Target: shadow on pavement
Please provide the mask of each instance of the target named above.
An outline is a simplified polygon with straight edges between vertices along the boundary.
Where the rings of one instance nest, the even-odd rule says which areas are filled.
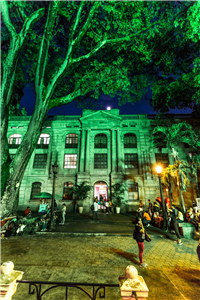
[[[120,256],[128,260],[137,265],[140,265],[140,263],[132,257],[136,257],[135,258],[138,256],[132,253],[127,252],[120,249],[110,248],[111,251],[115,253],[115,254]]]
[[[177,276],[191,283],[193,283],[199,286],[200,286],[200,271],[195,269],[183,268],[175,268],[174,272],[175,272]]]

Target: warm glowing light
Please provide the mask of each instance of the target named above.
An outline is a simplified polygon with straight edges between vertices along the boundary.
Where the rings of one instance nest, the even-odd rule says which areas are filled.
[[[156,172],[159,174],[161,174],[162,170],[162,166],[159,166],[159,164],[156,168]]]
[[[107,110],[111,110],[111,107],[107,107]]]

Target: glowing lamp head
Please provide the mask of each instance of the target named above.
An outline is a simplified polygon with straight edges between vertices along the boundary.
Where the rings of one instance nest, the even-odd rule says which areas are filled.
[[[111,107],[107,107],[107,110],[111,110]]]
[[[156,170],[157,174],[161,174],[162,172],[162,166],[158,165],[156,168]]]

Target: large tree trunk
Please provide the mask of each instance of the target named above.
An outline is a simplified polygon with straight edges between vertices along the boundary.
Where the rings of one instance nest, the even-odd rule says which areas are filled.
[[[47,108],[41,107],[36,107],[33,114],[29,124],[27,132],[24,137],[20,146],[17,151],[14,159],[11,163],[9,167],[9,175],[8,177],[5,191],[1,200],[1,209],[2,217],[9,215],[12,211],[17,209],[18,196],[21,182],[23,178],[24,173],[27,166],[30,158],[35,148],[42,129],[42,125],[46,116],[47,112]]]
[[[7,139],[8,120],[9,116],[9,110],[7,106],[4,110],[4,116],[2,113],[1,126],[1,197],[4,191],[7,179],[9,172],[9,167],[11,160],[10,160],[8,144]]]

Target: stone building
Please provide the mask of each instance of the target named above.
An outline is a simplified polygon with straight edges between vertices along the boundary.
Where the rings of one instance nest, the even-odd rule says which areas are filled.
[[[90,198],[84,201],[84,211],[89,211],[91,205],[94,197],[102,195],[108,199],[111,199],[111,186],[117,182],[124,182],[125,187],[124,198],[121,207],[121,211],[130,211],[134,210],[138,207],[139,199],[142,199],[146,204],[148,199],[155,200],[160,194],[158,177],[155,171],[155,167],[156,163],[160,163],[164,166],[174,163],[173,158],[167,148],[157,149],[153,147],[152,139],[153,115],[120,115],[119,109],[103,110],[83,110],[82,116],[78,115],[70,116],[49,116],[46,120],[36,148],[33,153],[27,167],[21,184],[19,198],[19,210],[23,209],[28,206],[33,210],[37,210],[40,203],[39,199],[34,198],[34,195],[41,192],[47,192],[52,193],[52,185],[53,181],[52,166],[57,158],[58,172],[55,184],[55,192],[57,202],[66,203],[68,211],[73,211],[73,199],[70,190],[77,181],[78,184],[85,181],[94,187],[90,194]],[[11,159],[15,154],[23,136],[27,129],[30,117],[11,117],[9,124],[8,136]],[[186,202],[186,206],[191,204],[192,199],[196,197],[195,191],[192,186],[190,190],[184,197]],[[167,188],[163,187],[164,199],[168,196]],[[181,148],[182,154],[188,152],[188,149]],[[173,197],[178,201],[176,191]]]

